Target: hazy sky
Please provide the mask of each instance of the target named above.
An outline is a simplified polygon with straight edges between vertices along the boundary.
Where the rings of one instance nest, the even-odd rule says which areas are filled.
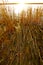
[[[31,2],[36,3],[43,3],[43,0],[0,0],[0,4],[2,1],[6,2],[4,1],[9,2],[24,2],[31,3],[29,2],[33,3]]]

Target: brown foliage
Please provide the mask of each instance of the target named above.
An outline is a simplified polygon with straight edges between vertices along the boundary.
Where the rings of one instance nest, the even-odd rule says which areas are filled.
[[[32,12],[32,8],[28,9],[26,13],[24,12],[26,11],[22,11],[21,14],[18,15],[18,17],[15,17],[15,13],[13,13],[14,15],[12,20],[12,15],[9,15],[6,9],[4,7],[0,9],[2,10],[0,12],[1,12],[0,16],[1,14],[0,21],[0,65],[20,65],[18,64],[23,65],[43,65],[43,19],[40,18],[43,17],[43,10],[42,12],[43,9],[39,8],[38,8],[34,11],[36,11],[33,15]]]

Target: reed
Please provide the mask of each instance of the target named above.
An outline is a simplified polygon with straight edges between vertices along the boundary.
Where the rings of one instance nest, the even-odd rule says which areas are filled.
[[[23,65],[43,65],[43,8],[38,8],[34,10],[34,13],[32,13],[32,8],[28,9],[26,13],[24,10],[17,16],[16,15],[14,11],[13,12],[12,14],[7,13],[10,11],[8,10],[7,12],[7,9],[3,6],[4,7],[0,9],[0,65],[20,65],[18,64]],[[13,17],[12,15],[13,13]]]

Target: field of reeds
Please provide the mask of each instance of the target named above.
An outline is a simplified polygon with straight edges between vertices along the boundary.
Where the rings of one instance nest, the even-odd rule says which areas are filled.
[[[13,17],[11,14],[10,15],[4,6],[2,7],[4,8],[0,8],[0,65],[43,65],[43,8],[39,8],[35,9],[33,13],[32,12],[32,8],[27,9],[27,12],[26,12],[23,10],[20,14],[19,13],[17,17],[14,11],[13,13]]]

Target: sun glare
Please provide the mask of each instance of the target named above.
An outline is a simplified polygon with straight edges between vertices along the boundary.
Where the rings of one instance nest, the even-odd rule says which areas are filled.
[[[21,11],[25,9],[25,11],[27,7],[25,6],[26,0],[8,0],[8,2],[13,3],[19,3],[17,4],[16,5],[16,7],[14,4],[13,6],[15,6],[15,12],[17,14],[21,12]]]
[[[29,0],[27,0],[8,0],[8,2],[15,3],[27,3],[25,2]]]
[[[21,12],[23,10],[25,10],[26,12],[27,8],[26,10],[27,6],[23,3],[19,4],[15,7],[15,13],[17,14]]]
[[[38,4],[38,0],[5,0],[3,0],[7,2],[8,1],[8,3],[19,3],[15,5],[17,6],[14,5],[16,4],[13,5],[15,10],[15,12],[18,16],[18,12],[19,13],[23,10],[25,10],[26,11],[28,7],[32,7],[33,11],[35,7],[36,9],[37,7],[37,5],[31,5],[33,4],[29,5],[24,4],[26,3],[30,3],[35,2],[33,3],[37,2]],[[40,0],[39,1],[40,3]]]

